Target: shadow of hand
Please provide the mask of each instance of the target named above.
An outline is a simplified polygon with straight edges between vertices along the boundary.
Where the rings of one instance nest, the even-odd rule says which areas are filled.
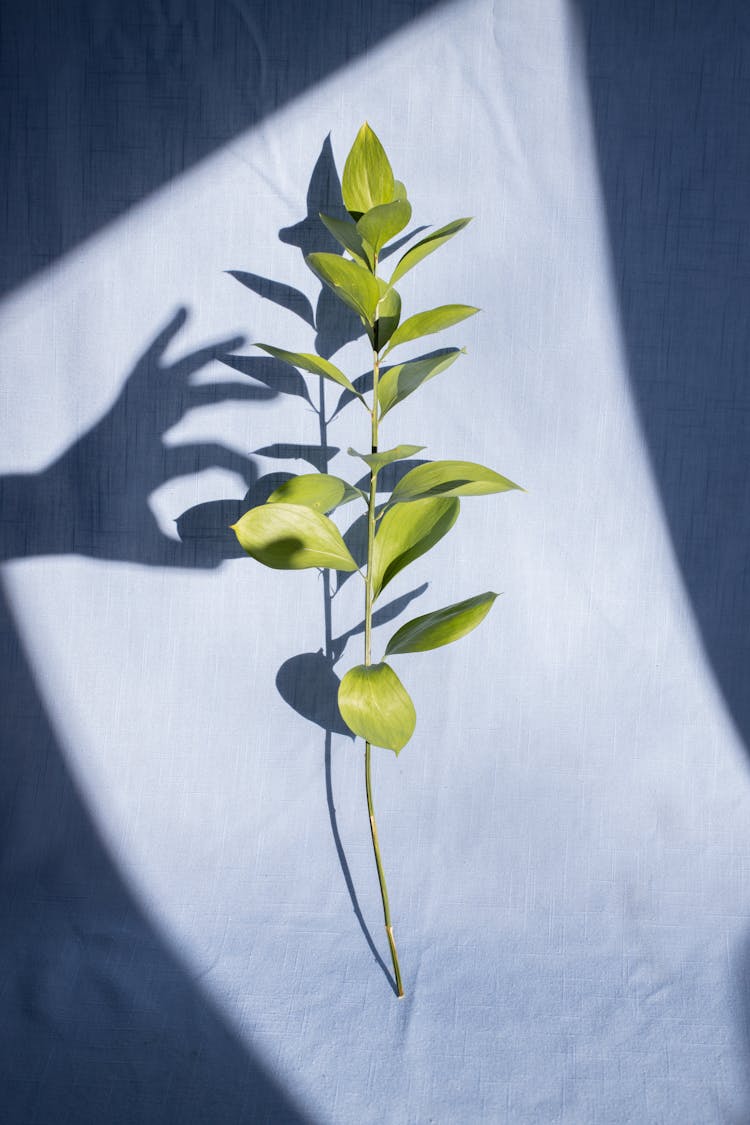
[[[205,543],[199,539],[182,542],[164,535],[149,506],[149,497],[160,486],[175,477],[217,466],[240,474],[249,489],[258,477],[253,461],[216,442],[167,446],[163,435],[192,408],[228,400],[263,400],[275,397],[275,390],[261,386],[241,386],[230,383],[192,383],[193,375],[214,360],[223,360],[245,341],[238,336],[193,351],[170,363],[164,360],[165,352],[187,320],[187,310],[181,307],[155,338],[135,365],[112,409],[48,468],[37,474],[4,477],[0,482],[4,515],[3,558],[68,553],[161,566],[213,567],[232,551],[223,551],[215,539]],[[227,543],[234,539],[228,528],[227,520]]]

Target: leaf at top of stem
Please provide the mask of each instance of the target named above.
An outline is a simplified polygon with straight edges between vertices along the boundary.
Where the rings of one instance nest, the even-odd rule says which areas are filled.
[[[385,244],[401,232],[407,225],[411,217],[412,211],[410,203],[405,198],[374,207],[363,215],[357,222],[356,227],[362,239],[368,243],[374,250],[377,255]]]
[[[416,723],[416,714],[413,703],[398,676],[387,663],[368,665],[356,665],[345,674],[340,683],[338,694],[339,709],[344,720],[352,732],[374,745],[393,750],[397,755],[412,736]]]
[[[378,386],[378,399],[382,417],[391,409],[416,390],[424,383],[452,365],[461,354],[465,354],[465,349],[453,348],[435,354],[396,365],[381,373]]]
[[[352,393],[364,402],[364,398],[356,389],[344,373],[330,361],[312,353],[301,353],[293,352],[263,343],[258,342],[254,346],[260,348],[276,358],[293,366],[324,377],[333,381]]]
[[[363,238],[353,221],[337,219],[321,212],[319,216],[322,222],[339,244],[352,255],[357,262],[371,271],[374,269],[374,250]]]
[[[389,641],[386,650],[386,655],[399,654],[426,651],[448,644],[461,638],[477,627],[488,613],[498,595],[493,592],[487,592],[418,617],[400,627]]]
[[[427,256],[436,250],[471,222],[471,217],[455,220],[433,232],[410,248],[400,259],[390,279],[392,285]]]
[[[511,490],[525,491],[518,485],[483,465],[464,461],[442,460],[420,465],[409,471],[395,486],[391,499],[392,503],[414,502],[430,496],[459,496],[486,495]]]
[[[379,205],[389,203],[393,200],[395,183],[392,169],[382,144],[366,121],[360,129],[345,162],[341,183],[343,202],[350,214],[357,217]]]
[[[376,307],[374,327],[369,333],[373,347],[376,351],[380,351],[392,336],[399,324],[401,312],[401,299],[399,293],[380,278],[376,278],[381,296]]]
[[[306,261],[311,270],[329,287],[341,301],[353,309],[365,323],[371,326],[374,324],[376,308],[381,295],[377,280],[368,269],[356,262],[331,253],[317,252],[307,255]]]
[[[461,503],[455,498],[424,499],[406,506],[399,505],[386,511],[382,518],[374,541],[373,560],[373,591],[375,598],[397,574],[414,560],[427,552],[451,529],[457,518]]]
[[[391,338],[387,352],[400,344],[441,331],[481,311],[477,307],[458,304],[448,304],[413,315],[401,323]]]
[[[427,447],[422,446],[403,444],[386,451],[368,454],[360,453],[350,447],[347,451],[349,455],[360,458],[376,473],[387,464],[408,458]]]
[[[357,564],[347,548],[336,525],[326,516],[308,507],[292,503],[275,502],[261,505],[248,511],[232,527],[242,548],[253,558],[271,568],[296,570],[317,567],[351,572],[357,570]]]
[[[311,473],[298,475],[283,483],[268,496],[266,503],[275,503],[282,502],[304,506],[325,514],[358,498],[365,499],[362,492],[337,476],[323,473]]]

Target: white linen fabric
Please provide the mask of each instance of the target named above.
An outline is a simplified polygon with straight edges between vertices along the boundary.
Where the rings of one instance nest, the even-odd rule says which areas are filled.
[[[433,7],[209,153],[10,291],[0,305],[4,585],[13,623],[3,633],[7,684],[2,897],[5,903],[3,1082],[10,1123],[311,1121],[324,1125],[481,1122],[693,1124],[747,1120],[747,974],[750,789],[743,736],[704,637],[632,380],[631,321],[621,304],[615,201],[605,193],[585,11],[561,2],[467,0]],[[375,751],[375,803],[407,998],[393,995],[365,805],[363,755],[320,693],[361,655],[361,586],[356,576],[337,592],[327,639],[320,574],[271,571],[236,553],[227,525],[263,494],[264,477],[324,467],[355,482],[362,474],[345,450],[368,442],[368,418],[352,403],[330,420],[322,444],[316,379],[303,383],[249,346],[258,339],[301,352],[326,347],[352,378],[367,371],[368,356],[305,265],[302,251],[329,246],[315,213],[328,207],[350,143],[367,118],[408,189],[417,225],[473,215],[472,225],[402,281],[405,314],[455,300],[481,306],[482,314],[436,339],[467,346],[468,355],[386,418],[382,444],[423,443],[426,457],[481,461],[526,487],[523,493],[465,500],[454,532],[390,586],[404,620],[488,589],[503,591],[488,619],[467,641],[393,662],[417,705],[418,730],[401,755]],[[680,283],[680,261],[642,285]],[[321,652],[338,638],[342,658],[332,671]],[[376,630],[379,652],[397,623]],[[339,398],[325,388],[328,416]]]

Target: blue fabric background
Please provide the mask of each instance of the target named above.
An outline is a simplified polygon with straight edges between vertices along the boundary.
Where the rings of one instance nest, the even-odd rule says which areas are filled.
[[[0,518],[2,526],[0,876],[0,1117],[12,1125],[112,1122],[519,1123],[739,1123],[750,1119],[747,1072],[750,795],[748,780],[748,387],[750,22],[743,4],[462,1],[438,4],[89,3],[4,3],[2,12],[3,196]],[[227,525],[285,474],[327,466],[354,481],[361,475],[343,450],[367,443],[367,420],[350,405],[320,428],[318,387],[252,350],[254,339],[333,355],[352,377],[367,370],[367,352],[303,263],[303,251],[330,248],[316,213],[332,207],[342,162],[362,119],[378,130],[422,224],[473,214],[473,224],[402,282],[405,313],[455,300],[484,310],[437,342],[467,344],[468,356],[385,420],[383,444],[425,443],[428,456],[479,459],[525,485],[527,493],[465,501],[455,532],[391,585],[394,623],[491,587],[504,592],[482,628],[459,645],[395,662],[417,705],[418,731],[398,759],[383,750],[375,761],[375,801],[407,996],[394,998],[366,817],[362,755],[329,703],[336,676],[360,659],[361,589],[346,581],[327,608],[319,575],[270,572],[238,554]]]

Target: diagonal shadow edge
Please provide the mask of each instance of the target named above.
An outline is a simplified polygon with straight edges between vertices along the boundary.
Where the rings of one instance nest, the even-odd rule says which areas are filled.
[[[8,292],[168,182],[305,91],[446,0],[411,0],[367,6],[333,0],[324,7],[305,0],[288,0],[283,4],[222,4],[214,0],[181,0],[170,8],[169,21],[161,6],[142,0],[103,8],[94,0],[76,0],[61,7],[46,0],[7,0],[0,15],[0,70],[9,102],[0,129],[7,174],[0,187],[0,295]]]
[[[231,1028],[181,959],[143,911],[105,846],[77,789],[46,713],[0,585],[0,650],[8,699],[0,714],[3,753],[0,762],[0,915],[0,961],[3,982],[0,1039],[0,1080],[3,1090],[3,1120],[12,1125],[35,1121],[40,1125],[67,1120],[93,1125],[105,1120],[115,1125],[188,1125],[207,1120],[225,1125],[241,1120],[270,1121],[300,1125],[311,1122]]]

